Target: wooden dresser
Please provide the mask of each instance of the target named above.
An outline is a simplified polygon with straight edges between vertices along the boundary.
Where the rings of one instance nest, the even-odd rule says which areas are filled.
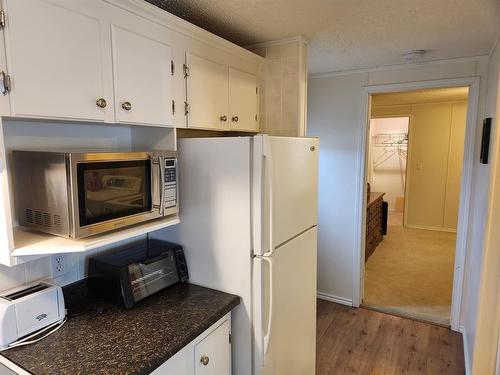
[[[368,197],[368,201],[366,219],[366,231],[365,254],[365,263],[383,239],[383,197],[385,193],[371,192]]]

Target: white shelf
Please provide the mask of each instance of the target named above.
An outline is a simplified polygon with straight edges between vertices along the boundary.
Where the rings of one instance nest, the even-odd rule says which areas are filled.
[[[14,229],[14,237],[15,249],[11,252],[14,257],[45,255],[74,252],[82,252],[107,245],[153,231],[180,223],[179,216],[174,216],[158,219],[112,232],[81,239],[82,240],[74,240],[43,233],[31,231],[18,227]]]

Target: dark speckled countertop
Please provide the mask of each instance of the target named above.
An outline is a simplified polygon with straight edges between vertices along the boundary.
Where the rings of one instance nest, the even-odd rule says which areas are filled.
[[[35,375],[54,374],[148,374],[158,367],[238,305],[240,300],[237,296],[191,284],[178,284],[162,291],[140,302],[131,310],[104,304],[101,312],[94,308],[78,316],[71,317],[60,330],[36,344],[12,349],[1,354]]]

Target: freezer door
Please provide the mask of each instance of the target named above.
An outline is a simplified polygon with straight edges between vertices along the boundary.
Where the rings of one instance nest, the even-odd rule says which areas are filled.
[[[257,245],[255,249],[258,255],[269,254],[275,248],[299,234],[317,224],[318,138],[273,137],[264,135],[255,136],[254,145],[254,208],[256,235],[253,240]],[[260,228],[261,233],[257,233]]]
[[[254,257],[254,292],[255,307],[254,314],[255,340],[254,344],[255,375],[271,375],[280,374],[295,375],[315,374],[316,308],[317,228],[314,227],[275,250],[271,257]]]

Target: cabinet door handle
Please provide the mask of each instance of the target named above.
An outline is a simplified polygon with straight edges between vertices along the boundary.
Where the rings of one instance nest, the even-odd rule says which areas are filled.
[[[131,103],[127,101],[125,102],[123,102],[121,106],[122,106],[122,108],[126,111],[130,111],[132,107]]]
[[[96,100],[96,105],[100,108],[105,108],[107,105],[107,103],[105,99],[104,98],[100,98]]]
[[[220,119],[222,122],[226,122],[227,120],[227,116],[226,115],[222,115],[221,117],[220,115]]]
[[[238,122],[239,120],[238,116],[233,116],[232,119],[233,122]]]
[[[203,355],[200,360],[201,363],[205,366],[207,366],[209,363],[209,357],[207,355]]]

